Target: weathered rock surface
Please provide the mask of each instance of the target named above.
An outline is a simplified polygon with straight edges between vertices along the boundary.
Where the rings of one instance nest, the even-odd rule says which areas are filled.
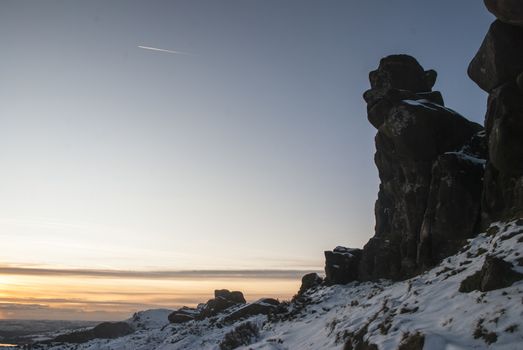
[[[364,247],[359,264],[357,278],[363,280],[383,278],[399,279],[411,276],[418,272],[421,265],[437,262],[442,257],[452,254],[463,237],[469,237],[479,216],[479,194],[470,194],[481,180],[482,170],[476,163],[481,163],[474,154],[465,154],[464,147],[479,148],[470,141],[482,128],[478,124],[470,122],[455,112],[443,106],[443,99],[439,92],[431,91],[436,79],[436,72],[432,70],[425,71],[413,57],[405,55],[394,55],[382,59],[377,70],[370,73],[371,89],[365,92],[369,121],[377,128],[375,161],[381,182],[375,209],[376,220],[375,235]],[[459,216],[444,217],[453,210],[446,207],[450,196],[455,203],[467,202],[468,207],[459,209],[470,217],[472,224],[459,224]],[[448,245],[440,244],[450,235],[437,225],[434,216],[443,217],[447,224],[456,225],[453,237],[454,242]],[[420,245],[421,228],[425,222],[425,242]],[[474,169],[470,176],[459,176],[465,170]],[[433,179],[433,172],[447,181]],[[472,181],[473,190],[464,182]],[[448,152],[455,152],[455,156],[443,154]],[[419,261],[419,250],[423,261]],[[432,209],[426,214],[427,207]],[[431,192],[431,185],[436,186]],[[440,234],[447,235],[440,238]]]
[[[508,82],[514,81],[523,70],[523,27],[519,27],[504,23],[497,19],[491,26],[478,52],[469,65],[468,72],[469,77],[482,89],[488,92]]]
[[[359,262],[361,257],[362,249],[354,249],[338,246],[332,251],[326,251],[324,252],[326,260],[325,265],[326,278],[325,281],[329,284],[345,284],[358,279]]]
[[[506,23],[519,26],[523,26],[523,3],[519,0],[483,0],[488,10],[493,14],[500,20]]]

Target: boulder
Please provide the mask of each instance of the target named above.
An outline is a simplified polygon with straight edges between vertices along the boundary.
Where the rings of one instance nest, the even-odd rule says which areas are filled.
[[[359,262],[361,257],[361,249],[354,249],[338,246],[332,251],[325,251],[325,255],[326,261],[325,260],[326,283],[331,284],[345,284],[358,279]]]
[[[200,314],[200,310],[192,308],[186,307],[185,306],[169,314],[168,319],[170,323],[183,323],[188,322],[195,319]]]
[[[506,23],[518,26],[523,26],[523,3],[519,0],[483,0],[488,10],[500,20]]]
[[[278,305],[280,304],[278,300],[270,298],[264,298],[249,304],[233,312],[224,319],[227,322],[233,322],[256,315],[261,315],[259,314],[267,315],[277,309]]]
[[[320,285],[323,281],[323,279],[316,273],[310,273],[303,276],[300,288],[298,292],[298,295],[302,295],[309,290]]]
[[[523,27],[518,27],[496,20],[491,26],[479,50],[469,65],[468,70],[469,77],[482,89],[488,92],[508,82],[515,81],[519,73],[523,72]]]
[[[242,292],[238,291],[231,291],[224,289],[220,290],[215,290],[214,294],[215,298],[208,301],[203,307],[200,314],[198,316],[199,319],[201,319],[214,316],[233,306],[244,304],[247,303],[245,299]]]
[[[214,292],[215,298],[220,298],[228,300],[232,302],[239,303],[246,303],[246,301],[242,292],[240,291],[232,291],[232,292],[226,289],[222,289],[220,290],[215,290]]]

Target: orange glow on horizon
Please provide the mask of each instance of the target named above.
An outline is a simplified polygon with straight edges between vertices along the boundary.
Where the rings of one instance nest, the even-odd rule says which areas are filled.
[[[261,279],[251,278],[223,278],[203,279],[187,278],[165,279],[115,278],[94,278],[54,276],[0,276],[0,303],[3,307],[0,311],[0,318],[65,319],[119,320],[129,317],[136,311],[153,308],[175,308],[183,306],[194,306],[211,298],[215,289],[241,290],[249,302],[264,297],[271,297],[283,300],[291,298],[298,290],[300,281],[296,279],[268,278]]]

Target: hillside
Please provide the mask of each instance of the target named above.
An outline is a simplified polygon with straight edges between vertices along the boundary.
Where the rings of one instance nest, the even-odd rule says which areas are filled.
[[[71,349],[86,350],[133,350],[218,349],[376,349],[372,344],[383,350],[398,349],[399,344],[406,344],[402,349],[421,349],[424,343],[424,349],[520,349],[523,342],[523,329],[521,323],[523,315],[523,280],[502,289],[503,281],[492,290],[484,292],[477,290],[460,293],[460,286],[466,278],[481,270],[488,256],[500,258],[514,265],[514,271],[523,273],[523,222],[519,220],[504,224],[495,224],[487,231],[468,241],[465,249],[428,271],[416,277],[400,282],[381,281],[377,282],[353,282],[347,285],[315,286],[290,303],[284,303],[270,316],[254,315],[230,322],[226,321],[227,317],[246,305],[241,304],[212,317],[178,324],[168,323],[166,310],[143,311],[127,322],[137,328],[134,333],[117,339],[98,339],[82,344],[35,345],[34,349],[59,350]],[[494,280],[498,276],[489,276]]]

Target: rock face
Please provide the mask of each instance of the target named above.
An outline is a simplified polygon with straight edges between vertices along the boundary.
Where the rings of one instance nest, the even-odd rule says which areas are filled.
[[[490,222],[520,217],[523,215],[523,5],[522,1],[506,0],[485,0],[486,7],[498,18],[491,26],[478,52],[470,64],[468,71],[470,77],[484,90],[489,93],[488,105],[485,121],[486,136],[488,143],[488,159],[484,179],[482,195],[482,224],[486,227]]]
[[[375,235],[364,247],[359,264],[357,278],[363,280],[383,278],[400,279],[411,276],[418,272],[421,266],[433,263],[445,256],[455,253],[459,242],[471,235],[480,212],[477,189],[482,177],[482,166],[476,155],[469,151],[473,136],[483,130],[480,125],[471,122],[444,106],[441,94],[432,90],[437,74],[432,70],[425,71],[413,57],[405,55],[394,55],[382,59],[377,70],[370,73],[371,89],[363,94],[367,104],[368,118],[372,125],[377,128],[375,161],[381,182],[375,209],[376,220]],[[469,217],[471,223],[461,224],[461,217]],[[448,208],[446,201],[450,199],[456,204]],[[453,225],[452,233],[447,231],[448,225]],[[445,219],[445,226],[439,224],[441,218]],[[468,172],[466,176],[459,175],[464,171]],[[453,242],[443,244],[448,238]]]

